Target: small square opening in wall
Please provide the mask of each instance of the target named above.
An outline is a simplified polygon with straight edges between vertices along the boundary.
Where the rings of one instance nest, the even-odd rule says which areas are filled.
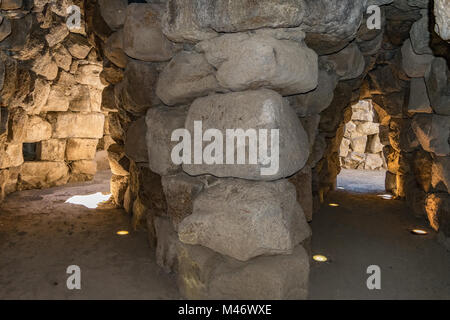
[[[9,113],[8,109],[3,107],[0,107],[0,135],[6,132],[7,130],[7,125],[8,121]]]
[[[37,159],[37,143],[23,143],[23,155],[24,161],[36,161]]]

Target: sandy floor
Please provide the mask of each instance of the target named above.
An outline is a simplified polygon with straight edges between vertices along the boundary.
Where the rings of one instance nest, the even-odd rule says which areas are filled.
[[[120,237],[115,234],[119,230],[129,230],[129,218],[123,211],[114,209],[89,209],[82,206],[64,203],[70,196],[109,192],[109,174],[104,172],[97,176],[94,182],[87,184],[77,184],[45,190],[27,191],[10,195],[0,208],[0,299],[177,299],[178,295],[173,277],[168,276],[158,268],[148,245],[145,231],[133,232],[129,235]],[[70,265],[78,265],[81,269],[82,289],[70,291],[66,286],[67,275],[66,268]]]
[[[0,299],[179,299],[174,278],[165,274],[155,264],[153,254],[148,247],[145,231],[133,232],[129,236],[118,237],[115,232],[124,229],[129,230],[129,218],[123,211],[114,209],[90,209],[64,202],[73,195],[83,195],[108,191],[108,174],[102,173],[90,184],[78,184],[46,190],[27,191],[10,195],[0,208]],[[356,185],[360,188],[363,181],[370,188],[383,188],[384,173],[369,176],[365,173],[345,171],[339,179],[339,185],[345,188],[332,194],[327,201],[339,203],[341,207],[325,207],[313,218],[313,252],[327,255],[332,262],[322,264],[314,263],[311,274],[310,295],[312,299],[401,298],[450,298],[450,253],[436,243],[434,232],[425,237],[412,236],[408,231],[410,227],[427,226],[426,221],[414,219],[402,202],[382,199],[374,195],[352,193],[348,191]],[[369,291],[366,286],[366,268],[373,264],[380,265],[382,272],[382,291]],[[66,287],[66,267],[73,264],[80,266],[82,275],[82,290],[69,291]]]
[[[314,261],[310,281],[310,299],[450,299],[450,253],[436,242],[436,234],[429,228],[425,218],[416,220],[402,201],[380,199],[376,194],[367,194],[355,193],[370,190],[382,190],[384,183],[384,173],[356,172],[352,170],[344,170],[339,178],[338,185],[345,188],[331,194],[326,203],[338,203],[340,207],[331,207],[325,204],[320,212],[314,216],[312,225],[313,233],[312,247],[315,254],[323,254],[330,258],[331,262],[321,264]],[[366,284],[368,276],[367,267],[371,265],[378,265],[381,269],[381,290],[368,290]],[[426,236],[413,236],[409,231],[412,227],[422,227],[431,233]]]

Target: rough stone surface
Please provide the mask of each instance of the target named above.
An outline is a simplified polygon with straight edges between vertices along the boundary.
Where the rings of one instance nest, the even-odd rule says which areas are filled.
[[[450,195],[443,193],[439,193],[435,194],[429,194],[425,201],[426,206],[426,210],[430,224],[436,231],[440,231],[449,236],[450,234]]]
[[[214,69],[206,60],[203,55],[191,52],[183,51],[175,56],[171,61],[164,69],[160,75],[157,85],[156,92],[159,98],[167,105],[172,105],[191,103],[195,98],[204,96],[221,90],[216,78]]]
[[[424,54],[420,55],[416,54],[412,48],[411,42],[408,38],[403,45],[401,50],[402,54],[402,65],[404,70],[409,77],[414,78],[420,77],[424,77],[426,71],[433,59],[433,56],[429,54]]]
[[[433,110],[438,114],[446,115],[450,115],[450,71],[446,62],[444,58],[435,58],[431,64],[431,66],[425,74],[425,80],[427,88],[428,93]]]
[[[450,194],[450,157],[436,157],[432,165],[432,181],[431,181],[433,188],[444,191]]]
[[[126,18],[123,30],[123,49],[127,55],[133,58],[145,61],[166,61],[171,59],[175,51],[173,44],[166,38],[162,32],[159,20],[158,13],[151,4],[133,3],[127,6],[126,14]]]
[[[226,179],[203,191],[194,201],[193,214],[184,219],[180,224],[178,229],[180,241],[187,244],[200,244],[220,253],[242,261],[246,261],[260,255],[291,254],[295,246],[310,236],[311,232],[301,208],[296,199],[295,187],[286,180],[274,182],[254,182],[232,179]]]
[[[365,66],[365,61],[363,56],[358,46],[354,42],[342,50],[337,53],[330,55],[321,57],[326,61],[330,62],[334,67],[336,73],[340,78],[340,80],[347,80],[356,78],[362,74],[364,70]]]
[[[303,210],[305,217],[308,222],[312,221],[313,217],[313,204],[312,181],[312,171],[310,166],[306,165],[303,169],[289,179],[289,181],[295,186],[297,193],[297,202],[299,203]]]
[[[413,78],[411,80],[410,95],[408,108],[408,112],[413,113],[433,113],[428,95],[427,88],[425,83],[424,78]]]
[[[448,116],[430,115],[421,115],[423,114],[415,116],[412,123],[412,127],[423,149],[429,152],[432,152],[439,156],[446,156],[450,154],[449,135],[450,137],[450,122]]]
[[[23,162],[24,161],[22,151],[22,144],[3,144],[1,145],[0,146],[0,169],[3,169],[11,167],[15,167],[20,166]]]
[[[66,140],[60,139],[51,139],[49,140],[41,141],[37,147],[37,156],[39,160],[44,161],[64,161],[65,157],[66,144]]]
[[[71,138],[67,140],[66,153],[66,159],[70,161],[79,160],[93,160],[95,157],[98,141],[97,139],[87,139]]]
[[[145,117],[141,117],[136,121],[131,124],[126,133],[125,140],[124,150],[127,157],[136,162],[148,162],[148,151],[147,147],[146,140],[147,127],[145,121]]]
[[[309,144],[308,137],[294,111],[279,94],[270,90],[263,89],[259,90],[225,94],[219,94],[197,99],[190,107],[185,127],[193,134],[194,130],[194,121],[202,120],[203,131],[212,128],[220,130],[225,138],[227,129],[239,128],[245,131],[249,129],[259,130],[264,129],[279,129],[279,167],[277,172],[266,172],[262,175],[263,169],[269,166],[259,158],[257,164],[249,164],[249,150],[244,150],[247,160],[245,164],[226,165],[225,154],[222,164],[184,164],[182,169],[191,175],[210,174],[220,177],[234,177],[255,180],[274,180],[292,175],[304,167],[309,155]],[[239,149],[235,143],[234,148],[234,155],[238,153]],[[268,138],[271,132],[268,130]],[[271,152],[271,146],[268,151]],[[224,154],[226,149],[224,146]]]
[[[167,214],[176,231],[179,224],[183,219],[192,214],[193,210],[193,201],[204,188],[204,183],[198,178],[192,177],[184,173],[178,173],[180,174],[169,176],[163,176],[161,182],[167,202]]]
[[[81,113],[72,113],[57,113],[54,119],[53,126],[53,138],[95,138],[99,139],[103,137],[103,129],[105,116],[100,113],[85,114]]]
[[[213,251],[203,247],[179,244],[177,248],[178,260],[178,281],[180,292],[185,298],[193,300],[198,299],[242,299],[246,300],[253,299],[306,299],[308,290],[309,266],[309,258],[303,246],[297,246],[292,255],[283,255],[268,257],[258,257],[246,263],[239,262],[232,259],[224,259]]]
[[[27,126],[26,135],[24,142],[28,143],[32,143],[50,139],[52,135],[52,127],[50,123],[41,118],[37,116],[31,116],[28,120]]]
[[[121,28],[125,22],[127,6],[128,6],[128,0],[98,0],[99,5],[101,14],[104,20],[112,30],[117,30]]]
[[[434,0],[434,12],[436,19],[435,31],[440,35],[442,39],[450,41],[450,7],[447,0]]]
[[[176,272],[177,268],[178,259],[177,252],[177,247],[179,242],[177,233],[176,233],[170,220],[160,217],[156,217],[154,221],[157,241],[156,250],[156,261],[159,266],[167,273]]]
[[[120,206],[123,204],[124,198],[125,193],[128,186],[129,178],[128,176],[113,175],[111,179],[110,186],[110,191],[113,197],[115,203]]]
[[[302,42],[283,40],[292,36],[287,30],[285,36],[283,32],[275,34],[260,32],[253,35],[242,33],[225,35],[199,43],[196,47],[198,51],[205,53],[206,58],[217,70],[217,79],[220,85],[235,91],[240,91],[262,87],[273,89],[284,95],[290,95],[308,92],[316,88],[318,81],[318,61],[317,54]]]
[[[41,161],[37,162],[24,162],[21,168],[19,179],[19,189],[23,190],[26,189],[35,189],[46,188],[66,184],[68,180],[69,176],[69,171],[67,165],[63,162],[48,162]]]
[[[184,127],[186,116],[186,109],[183,108],[179,109],[164,107],[158,107],[149,109],[146,116],[147,132],[146,138],[148,151],[149,166],[152,171],[163,176],[173,174],[181,170],[181,166],[174,163],[171,156],[172,149],[178,143],[171,141],[173,131]]]

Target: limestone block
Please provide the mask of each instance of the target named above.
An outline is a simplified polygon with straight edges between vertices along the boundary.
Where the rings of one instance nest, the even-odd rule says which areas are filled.
[[[11,167],[15,167],[20,166],[23,162],[24,161],[22,151],[22,144],[3,144],[1,145],[0,146],[0,169],[3,169]]]
[[[444,58],[435,58],[432,62],[430,68],[426,71],[425,75],[425,79],[428,95],[433,109],[437,114],[446,115],[450,115],[450,72],[446,62]]]
[[[42,161],[64,161],[65,157],[66,144],[66,140],[62,139],[52,139],[48,140],[42,141],[37,145],[37,158]]]
[[[28,120],[26,135],[24,142],[28,143],[32,143],[50,139],[52,136],[52,128],[51,124],[40,117],[36,116],[30,116]]]
[[[116,30],[120,29],[123,25],[125,21],[128,2],[127,0],[99,0],[98,5],[99,3],[100,11],[101,15],[107,24],[112,30]]]
[[[93,160],[95,157],[98,141],[98,139],[87,139],[75,138],[71,138],[67,140],[66,153],[66,160],[72,161],[79,160]]]
[[[450,194],[450,157],[436,157],[433,162],[432,167],[432,179],[431,181],[433,188],[442,190]]]
[[[412,123],[412,127],[423,149],[429,152],[432,152],[439,156],[446,156],[450,154],[449,135],[450,137],[450,121],[448,116],[432,115],[419,114],[415,116]]]
[[[313,217],[313,204],[312,181],[312,171],[310,166],[306,165],[303,169],[289,179],[289,181],[295,186],[297,193],[297,202],[299,203],[303,210],[305,217],[308,222],[312,221]]]
[[[365,66],[365,62],[364,57],[361,52],[358,46],[354,42],[345,48],[338,52],[331,55],[323,56],[322,59],[331,63],[334,67],[335,71],[340,78],[341,81],[344,80],[354,79],[358,77],[363,73]]]
[[[69,178],[69,170],[67,166],[64,162],[55,162],[39,161],[37,162],[24,162],[21,168],[20,175],[20,190],[29,189],[36,189],[47,188],[61,185],[66,184]]]
[[[433,55],[427,54],[418,55],[414,51],[412,47],[410,39],[409,39],[404,42],[401,50],[402,54],[402,63],[403,69],[409,77],[414,78],[420,77],[424,77],[426,71],[433,59]]]
[[[148,162],[148,151],[146,141],[147,128],[145,120],[145,117],[141,117],[130,125],[126,133],[125,140],[124,150],[127,157],[136,162]]]
[[[413,78],[411,80],[410,95],[408,108],[408,112],[413,113],[433,113],[428,95],[427,89],[424,78]]]
[[[103,132],[105,116],[101,113],[93,113],[89,114],[68,112],[66,113],[57,113],[54,118],[52,123],[53,127],[53,138],[94,138],[99,139],[103,137]]]

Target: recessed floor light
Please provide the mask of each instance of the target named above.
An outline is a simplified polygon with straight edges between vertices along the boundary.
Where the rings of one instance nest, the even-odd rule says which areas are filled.
[[[120,236],[124,235],[128,235],[129,233],[129,232],[125,230],[120,230],[122,231],[119,231],[118,230],[117,235],[122,235]]]
[[[339,207],[339,204],[335,203],[330,203],[329,206],[332,207]]]
[[[421,229],[412,229],[411,232],[412,234],[419,235],[426,235],[429,233],[425,230]]]
[[[313,261],[314,260],[318,262],[324,262],[328,261],[328,258],[326,256],[322,255],[314,255],[313,257]]]
[[[379,195],[377,196],[383,199],[388,200],[394,199],[393,198],[393,196],[389,194],[381,194],[383,195]]]
[[[345,190],[345,188],[343,187],[337,187],[337,189],[341,190]]]

